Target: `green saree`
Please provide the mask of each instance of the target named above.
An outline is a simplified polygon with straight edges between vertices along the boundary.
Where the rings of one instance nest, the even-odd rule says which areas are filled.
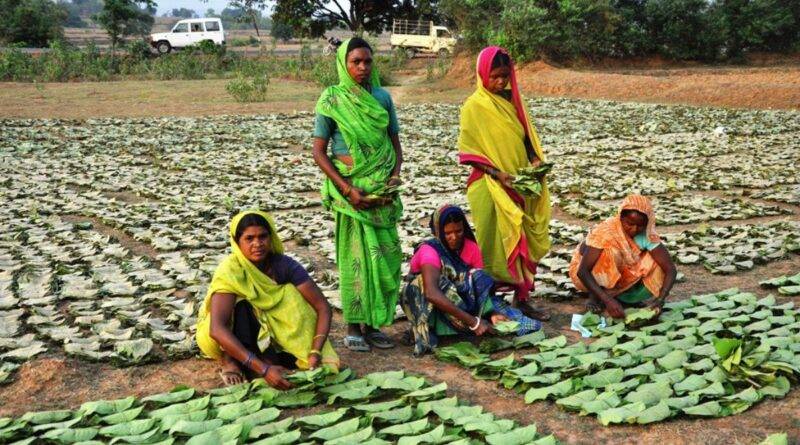
[[[393,323],[399,293],[402,256],[396,225],[402,213],[402,204],[398,196],[385,205],[364,210],[354,209],[329,178],[325,179],[321,192],[324,205],[335,213],[335,238],[337,263],[340,276],[340,290],[344,320],[348,323],[362,323],[376,328]],[[396,164],[396,155],[387,131],[389,115],[372,94],[352,79],[346,70],[346,49],[349,41],[344,41],[337,51],[337,71],[340,84],[326,88],[316,106],[316,112],[335,120],[349,149],[353,162],[352,168],[335,158],[333,162],[339,173],[353,185],[368,194],[377,190],[387,183]],[[371,82],[374,87],[380,87],[377,73],[373,68]]]

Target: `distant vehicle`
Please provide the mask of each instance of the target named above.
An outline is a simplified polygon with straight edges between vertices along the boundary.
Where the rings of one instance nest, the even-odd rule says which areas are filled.
[[[433,53],[443,57],[452,53],[457,41],[452,35],[447,27],[434,25],[433,21],[416,21],[399,19],[393,21],[390,43],[393,49],[401,48],[405,51],[408,58],[412,58],[418,53]]]
[[[161,54],[166,54],[175,49],[197,44],[203,41],[210,41],[217,45],[225,45],[225,39],[224,31],[221,19],[217,18],[201,18],[199,19],[189,19],[181,20],[175,24],[171,31],[166,33],[155,33],[150,35],[150,44]]]
[[[335,37],[331,37],[327,39],[328,44],[323,48],[323,55],[328,56],[336,52],[338,48],[342,43],[341,40]]]

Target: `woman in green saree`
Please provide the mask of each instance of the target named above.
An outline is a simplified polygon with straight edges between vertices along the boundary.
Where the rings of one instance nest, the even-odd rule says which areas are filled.
[[[402,160],[395,110],[389,93],[380,87],[377,73],[372,66],[372,51],[367,42],[359,38],[353,38],[342,43],[337,52],[336,61],[339,84],[326,88],[317,104],[313,148],[314,159],[326,176],[321,192],[324,205],[335,213],[336,254],[340,277],[340,290],[344,320],[349,325],[344,344],[351,350],[367,352],[371,345],[378,348],[390,348],[395,345],[379,328],[393,323],[399,293],[402,256],[396,225],[402,213],[402,205],[396,190],[400,183],[399,176]],[[327,154],[327,146],[331,140],[333,156]]]

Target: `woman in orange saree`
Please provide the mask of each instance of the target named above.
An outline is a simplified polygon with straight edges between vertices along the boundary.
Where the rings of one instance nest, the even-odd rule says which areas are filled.
[[[605,308],[612,317],[619,318],[624,316],[622,305],[635,305],[646,304],[650,307],[660,310],[675,281],[677,270],[669,254],[655,230],[655,212],[649,199],[640,195],[630,195],[623,200],[617,215],[602,222],[590,231],[585,241],[576,248],[569,269],[570,277],[578,290],[589,293],[589,309],[598,312]]]

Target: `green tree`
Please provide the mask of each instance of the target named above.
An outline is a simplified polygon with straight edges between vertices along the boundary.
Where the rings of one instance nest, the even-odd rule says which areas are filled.
[[[377,34],[388,28],[395,13],[396,2],[391,0],[351,0],[348,5],[340,0],[277,0],[272,18],[276,22],[281,22],[291,26],[297,34],[309,37],[321,37],[325,31],[338,27],[344,27],[356,34],[366,32]]]
[[[647,25],[650,38],[659,53],[668,57],[676,59],[699,60],[713,60],[719,58],[724,36],[724,30],[719,21],[713,13],[712,6],[707,0],[651,0],[646,3]]]
[[[613,36],[615,52],[615,56],[623,57],[628,56],[639,56],[649,54],[655,49],[649,38],[647,24],[646,6],[647,0],[613,0],[612,5],[621,18],[621,22]]]
[[[467,49],[474,52],[479,50],[489,42],[500,16],[504,9],[501,1],[491,0],[441,0],[438,5],[441,13],[447,20],[452,22],[462,35],[462,44]]]
[[[415,20],[432,21],[438,24],[443,24],[452,25],[453,23],[442,16],[439,4],[440,0],[398,0],[395,5],[394,18],[402,19]]]
[[[62,7],[49,0],[0,0],[0,42],[5,44],[18,43],[30,46],[42,47],[47,46],[49,41],[59,40],[63,38],[63,26],[68,16],[68,12]]]
[[[285,42],[291,40],[293,37],[293,29],[290,25],[280,22],[273,21],[270,33],[273,38],[281,40]]]
[[[186,19],[199,17],[193,9],[183,8],[173,8],[170,13],[171,18],[172,17]]]
[[[800,47],[800,1],[766,0],[719,0],[716,4],[716,11],[720,24],[724,28],[726,56],[736,59],[742,58],[749,51],[788,51]]]
[[[67,15],[67,17],[64,23],[64,27],[72,27],[81,28],[86,27],[86,24],[81,16],[80,9],[77,5],[70,1],[66,0],[58,0],[57,5],[65,11]]]
[[[261,17],[261,13],[267,6],[266,0],[232,0],[229,2],[230,8],[239,9],[242,13],[238,21],[251,23],[256,31],[256,35],[260,37],[258,23]]]
[[[125,37],[133,35],[139,35],[144,36],[150,32],[154,19],[152,14],[155,12],[156,3],[152,0],[104,0],[103,10],[92,18],[105,29],[111,39],[112,49],[112,57],[117,46],[122,43]]]

